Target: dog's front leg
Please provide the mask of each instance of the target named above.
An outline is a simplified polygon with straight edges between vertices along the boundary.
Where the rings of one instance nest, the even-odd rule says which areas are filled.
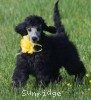
[[[27,80],[29,76],[29,71],[27,61],[21,56],[16,57],[19,58],[17,60],[16,67],[14,71],[12,79],[13,81],[13,86],[15,91],[19,89],[18,88],[21,86],[24,86],[25,85]]]

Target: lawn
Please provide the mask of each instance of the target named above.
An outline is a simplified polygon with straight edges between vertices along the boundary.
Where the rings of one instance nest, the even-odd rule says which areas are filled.
[[[83,81],[83,85],[77,86],[76,85],[73,81],[74,77],[68,75],[66,71],[64,69],[60,70],[61,74],[62,74],[63,78],[61,82],[57,84],[54,84],[50,83],[48,87],[43,90],[40,86],[37,90],[34,87],[35,78],[31,76],[27,83],[27,85],[23,88],[19,90],[21,91],[17,94],[13,92],[12,83],[12,74],[15,67],[16,57],[16,55],[20,45],[20,41],[21,37],[19,34],[15,33],[14,28],[17,24],[23,21],[27,16],[32,15],[38,15],[43,17],[48,25],[53,25],[53,8],[56,1],[57,0],[0,0],[0,100],[91,100],[91,51],[91,0],[60,0],[59,5],[60,13],[62,17],[62,21],[68,34],[71,41],[73,41],[77,48],[81,59],[83,61],[88,73],[87,76],[84,77]]]

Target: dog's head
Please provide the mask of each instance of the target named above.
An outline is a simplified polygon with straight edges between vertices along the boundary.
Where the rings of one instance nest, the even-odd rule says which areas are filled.
[[[25,35],[29,35],[31,41],[35,43],[36,42],[40,41],[41,38],[44,33],[43,32],[43,31],[47,31],[52,33],[56,33],[56,31],[55,27],[50,26],[48,27],[42,18],[38,16],[31,16],[27,17],[24,21],[25,22],[20,23],[17,27],[16,25],[15,31],[23,36]]]

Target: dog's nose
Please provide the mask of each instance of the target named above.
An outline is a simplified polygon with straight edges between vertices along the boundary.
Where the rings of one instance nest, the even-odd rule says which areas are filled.
[[[35,43],[37,41],[37,37],[32,37],[32,39]]]

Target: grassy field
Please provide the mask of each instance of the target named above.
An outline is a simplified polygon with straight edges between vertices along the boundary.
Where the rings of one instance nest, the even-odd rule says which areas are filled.
[[[71,41],[75,42],[74,43],[77,47],[81,60],[83,61],[88,73],[88,75],[84,77],[84,81],[82,85],[78,87],[73,81],[73,77],[68,75],[64,69],[60,70],[63,77],[62,81],[58,84],[50,84],[44,91],[42,88],[34,89],[34,78],[30,76],[30,78],[27,83],[25,87],[21,89],[19,94],[15,94],[13,91],[12,84],[12,74],[15,67],[16,57],[17,52],[19,48],[21,36],[16,33],[15,34],[14,28],[17,24],[23,21],[27,16],[32,15],[38,15],[43,17],[48,25],[53,25],[53,19],[52,21],[54,2],[55,4],[56,0],[0,0],[0,100],[91,100],[91,82],[89,82],[91,79],[91,0],[60,0],[59,5],[60,12],[62,16],[62,21],[65,27]],[[38,95],[39,92],[42,95]],[[29,94],[30,91],[32,94]],[[34,91],[35,93],[34,95],[33,93]]]

